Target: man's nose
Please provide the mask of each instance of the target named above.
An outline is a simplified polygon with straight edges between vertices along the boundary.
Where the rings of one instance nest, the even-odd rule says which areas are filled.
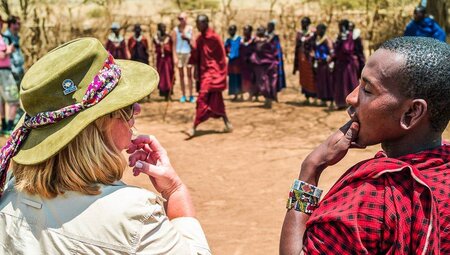
[[[357,105],[358,97],[359,90],[360,86],[357,86],[346,98],[347,105],[348,104],[354,106],[356,106]]]

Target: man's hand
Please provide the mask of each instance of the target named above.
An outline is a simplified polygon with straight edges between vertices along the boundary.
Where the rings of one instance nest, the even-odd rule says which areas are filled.
[[[357,138],[359,130],[359,123],[351,120],[333,134],[312,152],[307,157],[303,162],[300,174],[299,179],[314,185],[317,185],[318,180],[322,171],[327,167],[338,163],[347,153],[350,148],[365,148],[362,146],[358,146],[355,142]]]

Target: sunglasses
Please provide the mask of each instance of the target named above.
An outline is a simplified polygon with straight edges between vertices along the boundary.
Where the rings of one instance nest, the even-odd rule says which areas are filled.
[[[123,119],[128,122],[129,121],[133,118],[134,114],[134,104],[133,104],[119,110],[118,113],[122,119]],[[110,116],[113,117],[113,115]]]

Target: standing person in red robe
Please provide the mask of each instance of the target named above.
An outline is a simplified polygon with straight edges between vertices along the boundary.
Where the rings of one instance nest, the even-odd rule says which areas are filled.
[[[199,93],[197,101],[196,113],[193,128],[188,135],[195,136],[198,125],[210,118],[222,118],[225,125],[224,132],[232,132],[232,126],[225,112],[225,106],[222,93],[227,87],[227,68],[226,55],[222,40],[209,26],[209,19],[205,14],[200,14],[197,18],[196,25],[201,34],[197,37],[194,50],[195,50],[192,61],[195,65],[195,71],[197,79],[199,82]]]
[[[147,39],[142,34],[141,24],[135,24],[133,31],[134,31],[134,35],[129,38],[128,43],[128,48],[131,56],[131,60],[137,61],[142,63],[149,64],[149,56],[148,49],[149,47]]]
[[[313,103],[316,104],[317,93],[317,89],[315,84],[313,68],[313,51],[314,41],[315,35],[314,30],[310,29],[311,21],[309,17],[304,17],[301,21],[301,31],[297,32],[294,57],[294,66],[293,75],[299,70],[300,76],[299,75],[301,90],[306,98],[304,104],[307,105],[311,104],[310,97],[314,99]]]
[[[105,45],[105,47],[110,54],[116,59],[129,59],[129,53],[127,49],[124,37],[119,33],[120,31],[120,26],[118,22],[113,22],[111,28],[111,32]]]
[[[157,69],[160,79],[158,87],[160,92],[160,96],[165,97],[165,100],[168,101],[171,95],[174,81],[174,70],[173,47],[173,42],[171,36],[166,33],[166,25],[160,22],[157,26],[157,35],[154,37],[153,42],[155,46],[156,58],[156,65]]]

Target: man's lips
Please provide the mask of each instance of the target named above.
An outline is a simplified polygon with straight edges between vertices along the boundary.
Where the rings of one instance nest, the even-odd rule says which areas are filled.
[[[356,111],[354,107],[350,106],[347,110],[347,112],[350,117],[352,121],[357,122],[359,123],[359,119],[358,119]]]

